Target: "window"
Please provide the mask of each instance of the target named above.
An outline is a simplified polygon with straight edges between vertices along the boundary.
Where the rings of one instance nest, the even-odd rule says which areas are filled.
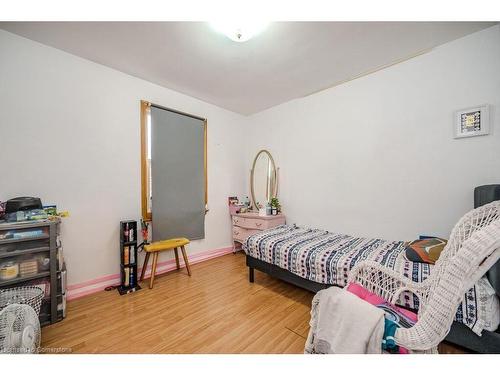
[[[204,218],[200,220],[199,215],[204,216],[207,203],[207,160],[206,145],[207,123],[205,119],[166,108],[141,100],[141,194],[142,216],[144,220],[149,221],[155,216],[155,228],[162,227],[158,222],[163,222],[164,226],[169,228],[164,230],[166,237],[170,232],[171,228],[175,228],[177,237],[182,236],[194,239],[201,235],[199,230],[193,232],[189,226],[204,224]]]
[[[145,101],[141,101],[141,194],[142,216],[143,220],[147,221],[151,221],[152,217],[151,210],[152,199],[151,160],[151,126],[150,105],[151,104]]]

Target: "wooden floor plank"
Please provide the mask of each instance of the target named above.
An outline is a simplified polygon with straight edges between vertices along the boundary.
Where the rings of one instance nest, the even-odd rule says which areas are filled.
[[[256,271],[256,283],[249,283],[244,254],[228,255],[193,265],[191,278],[183,268],[158,276],[152,291],[146,287],[149,280],[144,280],[141,291],[121,297],[116,291],[98,293],[68,302],[67,318],[59,323],[42,328],[42,347],[68,348],[74,353],[302,353],[308,330],[310,304],[313,294]]]

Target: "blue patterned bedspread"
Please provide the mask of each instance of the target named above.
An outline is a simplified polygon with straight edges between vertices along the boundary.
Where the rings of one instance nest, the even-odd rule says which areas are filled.
[[[359,262],[365,260],[374,260],[399,272],[417,282],[425,280],[429,275],[432,269],[432,265],[407,261],[405,254],[406,241],[389,241],[380,239],[358,238],[343,234],[337,234],[322,230],[298,228],[293,226],[285,225],[255,234],[247,238],[243,245],[244,252],[255,258],[278,266],[306,279],[325,284],[345,286],[349,271]],[[498,306],[498,300],[493,289],[486,278],[482,278],[467,294],[458,309],[455,320],[463,323],[479,334],[491,324],[492,305]],[[412,309],[418,309],[418,299],[410,293],[402,294],[399,304]]]

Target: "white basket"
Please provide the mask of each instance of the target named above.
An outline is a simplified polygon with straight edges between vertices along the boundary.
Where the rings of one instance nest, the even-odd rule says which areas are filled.
[[[44,291],[40,287],[34,286],[22,286],[8,289],[0,290],[0,310],[11,304],[26,304],[32,307],[35,311],[39,316],[42,300],[44,296]]]

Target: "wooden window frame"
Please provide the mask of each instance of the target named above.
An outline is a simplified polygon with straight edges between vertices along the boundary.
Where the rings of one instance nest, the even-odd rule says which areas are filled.
[[[207,119],[157,105],[141,99],[140,106],[141,146],[141,205],[142,217],[144,221],[152,221],[152,212],[148,210],[149,186],[148,181],[150,172],[147,163],[148,140],[147,133],[147,118],[150,113],[151,106],[153,106],[191,117],[203,120],[204,124],[204,179],[205,201],[205,213],[208,213],[208,189],[207,156]]]

